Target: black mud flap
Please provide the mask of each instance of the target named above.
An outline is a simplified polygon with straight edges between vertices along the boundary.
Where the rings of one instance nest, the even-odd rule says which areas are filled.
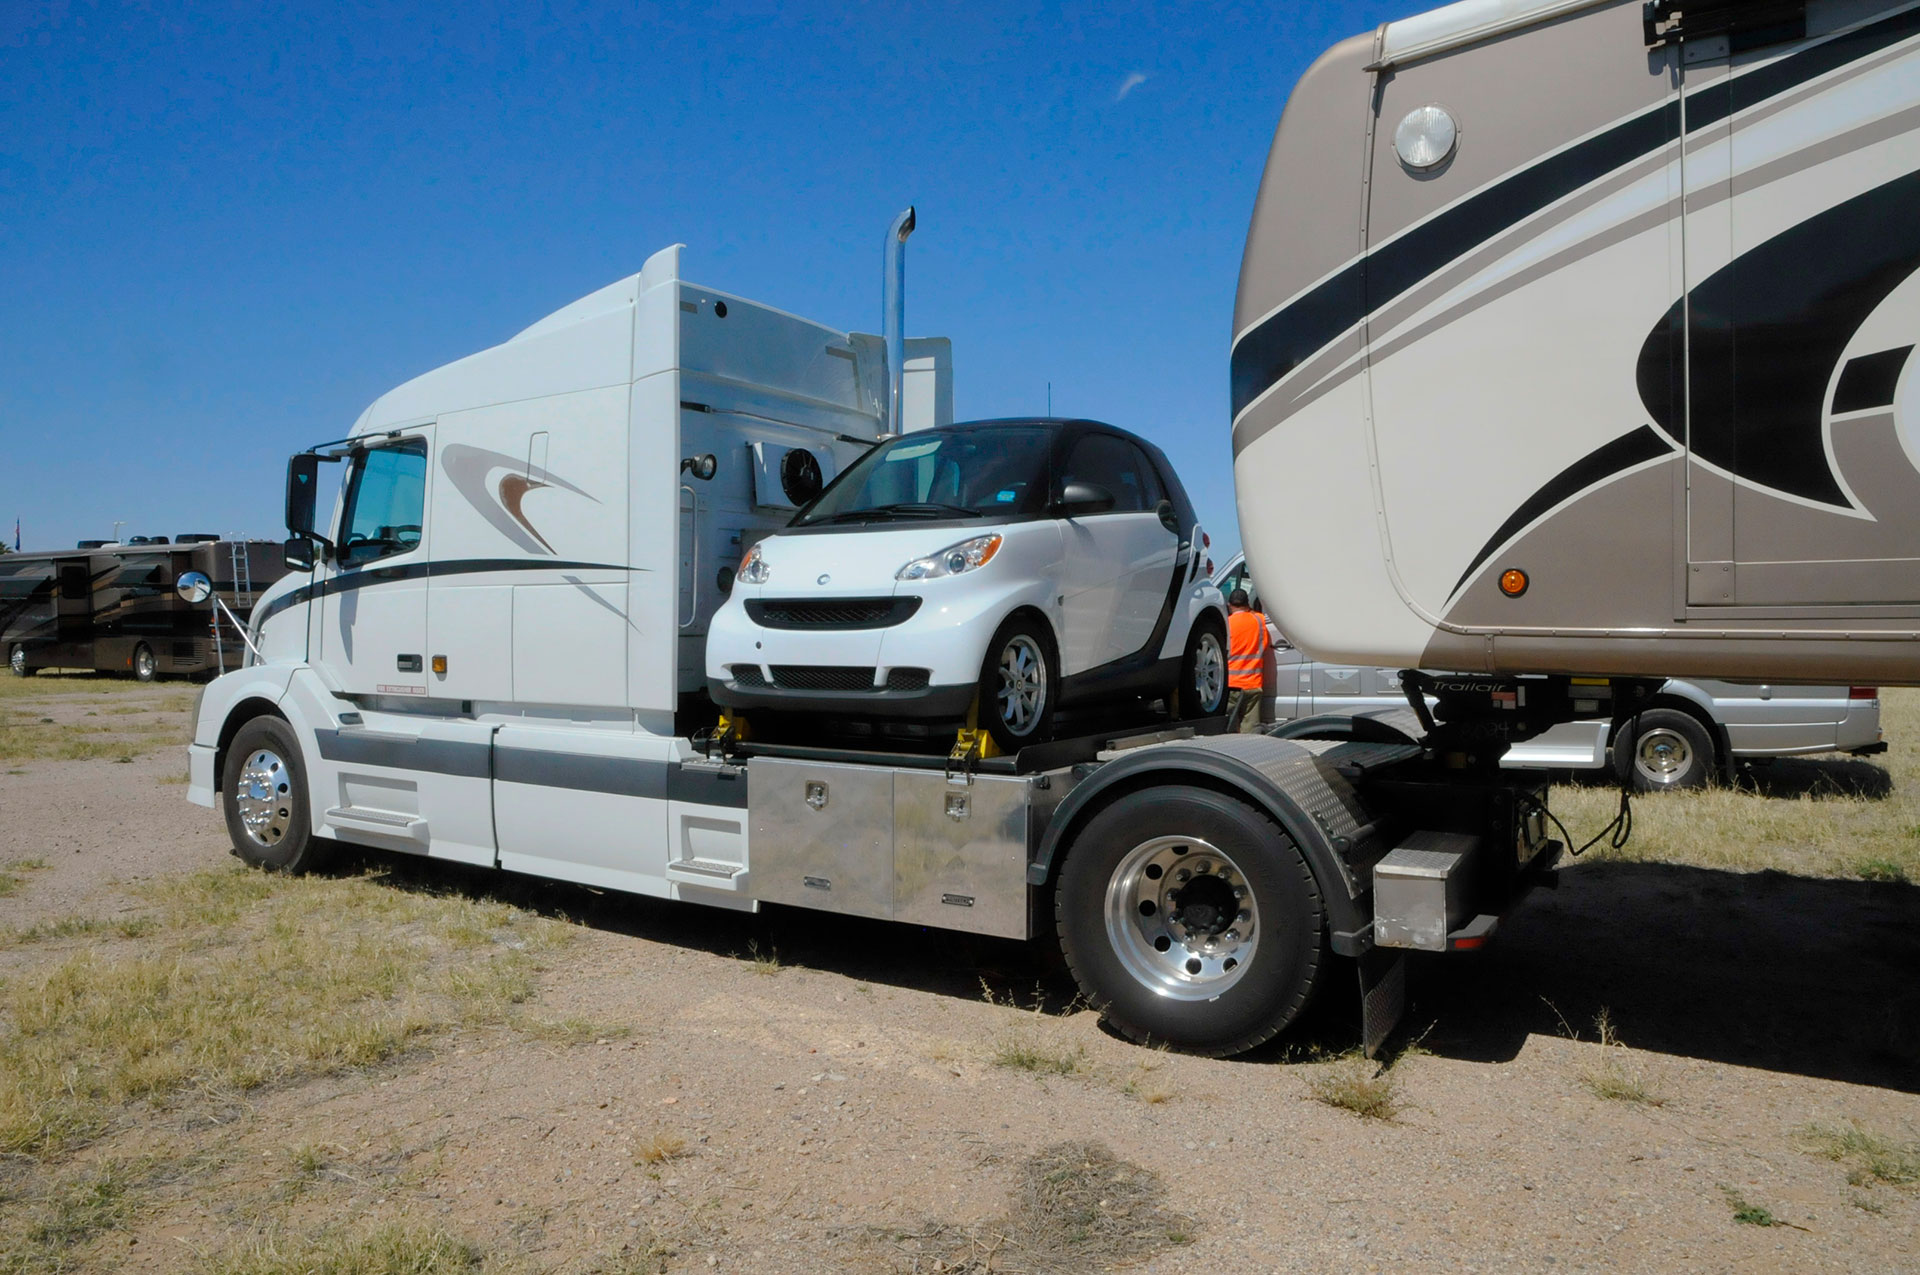
[[[1374,1058],[1382,1045],[1398,1025],[1405,1011],[1406,971],[1405,953],[1401,950],[1374,948],[1370,949],[1357,959],[1361,1004],[1363,1052],[1368,1059]]]

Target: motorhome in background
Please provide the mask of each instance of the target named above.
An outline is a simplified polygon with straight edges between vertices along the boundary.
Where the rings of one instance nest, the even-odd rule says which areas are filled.
[[[159,676],[198,676],[240,666],[246,649],[241,632],[178,597],[173,584],[182,573],[198,570],[209,577],[222,600],[244,621],[256,598],[285,572],[280,541],[224,540],[212,535],[189,535],[173,538],[143,537],[118,544],[72,550],[11,553],[0,558],[0,645],[15,676],[27,676],[49,667],[127,673],[143,681]]]

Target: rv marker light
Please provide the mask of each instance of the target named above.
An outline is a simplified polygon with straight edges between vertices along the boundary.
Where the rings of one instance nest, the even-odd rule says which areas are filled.
[[[1526,572],[1517,568],[1507,568],[1499,578],[1499,588],[1507,597],[1518,598],[1527,591],[1530,582]]]

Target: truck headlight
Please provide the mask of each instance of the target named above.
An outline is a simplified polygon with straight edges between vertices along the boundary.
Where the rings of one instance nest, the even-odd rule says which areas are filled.
[[[748,551],[742,561],[736,576],[737,581],[749,584],[756,585],[765,583],[770,574],[770,568],[763,558],[760,546],[756,545]]]
[[[908,562],[896,574],[896,580],[911,581],[939,578],[956,575],[983,566],[994,557],[1002,543],[1002,536],[995,534],[970,539],[948,547],[934,554]]]

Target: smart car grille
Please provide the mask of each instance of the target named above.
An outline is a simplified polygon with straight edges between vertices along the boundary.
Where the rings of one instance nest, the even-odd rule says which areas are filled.
[[[886,688],[890,691],[916,691],[925,689],[930,683],[930,670],[911,668],[896,668],[889,671]]]
[[[870,667],[772,665],[773,684],[783,689],[802,690],[868,691],[874,689],[874,669]]]
[[[812,600],[794,599],[750,600],[744,603],[749,617],[761,626],[777,629],[830,629],[849,630],[883,628],[902,623],[916,612],[922,600],[918,596]]]
[[[762,671],[758,666],[750,665],[736,665],[730,667],[734,682],[740,687],[764,687],[766,683]]]

